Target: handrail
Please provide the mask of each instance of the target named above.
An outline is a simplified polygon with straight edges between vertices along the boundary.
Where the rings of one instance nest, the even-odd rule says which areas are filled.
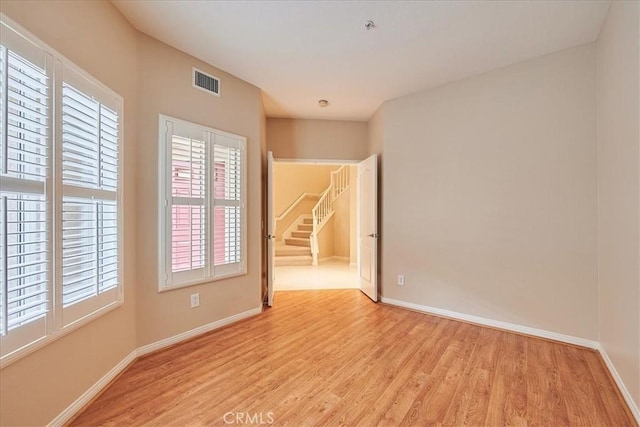
[[[349,185],[349,168],[345,165],[336,170],[331,172],[331,179],[330,184],[312,210],[312,232],[310,236],[310,241],[312,253],[313,265],[317,265],[319,249],[318,240],[318,234],[322,229],[330,217],[333,213],[333,204],[336,198],[342,194]]]
[[[322,194],[313,193],[309,193],[305,192],[300,195],[281,215],[275,218],[276,221],[279,221],[283,219],[300,203],[306,198],[309,197],[321,197]]]

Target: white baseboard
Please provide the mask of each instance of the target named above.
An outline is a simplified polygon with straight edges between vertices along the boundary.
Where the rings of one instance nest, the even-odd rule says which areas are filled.
[[[618,373],[613,363],[606,352],[603,346],[599,343],[598,350],[608,369],[617,385],[627,404],[632,413],[635,418],[637,423],[640,424],[640,410],[638,406],[634,401],[631,395]]]
[[[137,351],[137,356],[139,357],[191,338],[213,330],[261,313],[262,311],[262,306],[234,315],[225,318],[196,328],[155,342],[138,348]]]
[[[347,262],[351,259],[349,257],[337,256],[326,256],[328,257],[319,258],[318,260],[319,262],[336,261],[342,261]]]
[[[134,350],[128,355],[92,386],[61,413],[48,424],[48,426],[53,427],[62,426],[69,422],[76,414],[96,396],[114,379],[132,363],[136,360],[138,351]]]
[[[454,319],[515,332],[544,338],[581,346],[593,349],[599,349],[599,343],[595,341],[534,328],[506,322],[481,317],[434,307],[426,306],[388,298],[382,296],[381,301],[384,303],[435,315]]]
[[[51,427],[63,426],[67,423],[86,405],[96,396],[115,378],[125,369],[139,357],[204,333],[230,324],[261,313],[262,311],[262,306],[213,322],[179,334],[144,346],[134,350],[121,361],[47,425]]]

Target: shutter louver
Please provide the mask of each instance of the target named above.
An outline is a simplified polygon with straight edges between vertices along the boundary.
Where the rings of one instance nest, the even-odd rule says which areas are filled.
[[[96,260],[95,252],[97,243],[97,211],[96,204],[86,200],[66,197],[63,200],[63,209],[62,227],[63,231],[62,242],[62,253],[63,305],[67,306],[91,297],[97,295]]]
[[[8,50],[7,73],[7,107],[6,111],[7,121],[7,133],[6,160],[6,174],[16,178],[44,182],[47,177],[47,168],[48,100],[47,96],[48,80],[45,71],[21,58]]]
[[[103,292],[118,286],[118,257],[117,208],[116,201],[103,201],[98,203],[97,207],[98,211],[98,274],[99,292]]]
[[[100,187],[106,190],[117,191],[118,165],[118,116],[116,112],[102,105],[100,111]]]
[[[99,122],[99,103],[83,94],[64,82],[63,90],[63,184],[73,185],[88,188],[97,188],[99,184],[98,167],[100,146],[98,142]]]

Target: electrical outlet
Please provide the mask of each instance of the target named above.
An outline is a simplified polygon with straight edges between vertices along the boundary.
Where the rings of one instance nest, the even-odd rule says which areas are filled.
[[[197,294],[191,294],[190,298],[191,308],[194,308],[199,306],[200,304],[199,297],[199,293],[195,293]]]
[[[403,275],[398,275],[397,278],[397,285],[400,286],[404,286],[405,284],[405,276]]]

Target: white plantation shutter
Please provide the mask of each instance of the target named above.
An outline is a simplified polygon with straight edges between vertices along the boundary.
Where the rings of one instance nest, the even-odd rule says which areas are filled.
[[[45,336],[48,331],[51,314],[51,300],[50,217],[48,213],[51,152],[50,153],[51,122],[50,57],[42,50],[35,47],[3,27],[0,50],[0,186],[0,320],[1,352],[3,356]]]
[[[172,247],[171,252],[172,272],[176,272],[203,269],[205,265],[205,251],[206,247],[205,232],[205,203],[206,199],[205,186],[206,177],[205,158],[205,142],[200,140],[173,135],[171,149],[171,213],[172,233],[171,237]]]
[[[61,262],[62,304],[65,309],[63,324],[67,325],[105,306],[118,300],[118,199],[118,154],[119,130],[118,105],[111,107],[106,105],[100,97],[100,90],[73,72],[66,70],[62,87],[62,191]]]
[[[243,152],[239,143],[224,137],[216,137],[213,148],[214,154],[214,195],[213,199],[214,213],[214,265],[220,269],[225,265],[239,264],[242,260],[242,216]],[[228,145],[220,145],[224,142]]]
[[[119,171],[121,159],[122,98],[101,84],[2,15],[0,22],[0,368],[35,348],[55,339],[63,328],[74,328],[122,303],[120,228],[121,177]]]
[[[245,232],[246,226],[244,218],[245,182],[244,156],[245,138],[179,120],[161,116],[160,121],[161,149],[160,179],[161,186],[160,215],[160,246],[159,250],[160,280],[159,289],[163,290],[246,273],[244,258],[246,237]]]

